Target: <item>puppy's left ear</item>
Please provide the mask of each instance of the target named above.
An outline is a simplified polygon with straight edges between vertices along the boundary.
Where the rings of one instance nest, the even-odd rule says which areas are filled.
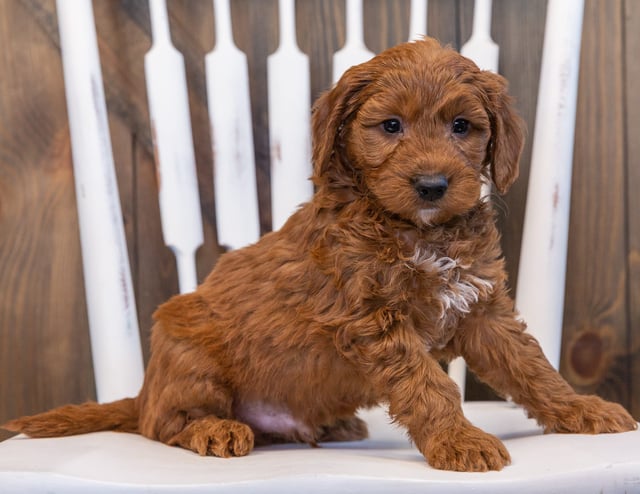
[[[316,186],[326,184],[335,187],[355,187],[354,171],[346,158],[342,156],[343,146],[342,138],[348,124],[364,100],[360,92],[370,83],[373,71],[372,61],[363,64],[352,67],[343,75],[334,88],[320,96],[313,107],[312,118],[313,157],[314,169],[313,180]]]
[[[524,122],[514,108],[513,99],[507,92],[507,82],[502,76],[486,71],[481,72],[482,82],[487,98],[487,109],[491,123],[491,137],[487,153],[486,161],[490,168],[491,177],[499,193],[505,194],[518,176],[520,159],[524,144],[525,127]]]

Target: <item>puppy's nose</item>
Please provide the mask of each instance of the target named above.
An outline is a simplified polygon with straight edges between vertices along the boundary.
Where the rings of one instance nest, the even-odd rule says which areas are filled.
[[[446,177],[442,175],[435,175],[431,176],[421,176],[414,180],[414,187],[420,198],[427,201],[435,201],[442,198],[448,189],[448,181]]]

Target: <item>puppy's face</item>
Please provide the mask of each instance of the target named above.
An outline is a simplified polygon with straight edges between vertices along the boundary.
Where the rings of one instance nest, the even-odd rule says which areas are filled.
[[[347,136],[347,154],[353,166],[362,171],[366,187],[386,210],[419,224],[440,223],[465,212],[476,204],[480,196],[481,178],[491,134],[491,123],[477,86],[461,78],[439,59],[436,66],[408,67],[383,73],[375,83],[375,88],[365,100],[350,124]]]
[[[491,176],[500,192],[505,192],[517,175],[517,166],[523,142],[521,121],[512,109],[503,78],[490,73],[479,71],[473,63],[432,40],[396,46],[366,63],[349,70],[333,90],[319,100],[314,115],[314,137],[315,181],[335,190],[351,189],[352,195],[365,194],[387,211],[419,226],[442,223],[469,210],[479,201],[482,181]]]

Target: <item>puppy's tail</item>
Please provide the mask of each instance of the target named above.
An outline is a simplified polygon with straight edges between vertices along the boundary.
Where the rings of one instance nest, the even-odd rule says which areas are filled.
[[[101,404],[90,402],[78,405],[66,405],[40,414],[18,418],[1,425],[0,428],[15,432],[23,433],[32,437],[52,437],[67,436],[107,430],[138,433],[138,408],[135,398],[127,398],[109,403]]]

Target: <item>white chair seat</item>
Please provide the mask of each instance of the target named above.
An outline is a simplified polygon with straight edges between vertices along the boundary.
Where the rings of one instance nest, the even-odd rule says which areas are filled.
[[[403,432],[391,425],[383,408],[360,413],[370,426],[370,439],[356,442],[323,444],[320,448],[291,444],[256,448],[248,457],[225,459],[204,457],[131,434],[104,432],[56,439],[28,439],[21,435],[0,444],[0,492],[83,492],[99,493],[116,492],[186,492],[313,493],[317,492],[410,493],[438,492],[445,493],[468,491],[471,482],[476,482],[474,491],[495,493],[640,492],[640,430],[616,435],[579,435],[543,434],[534,421],[527,419],[520,408],[501,402],[471,402],[464,405],[466,415],[473,423],[503,439],[512,457],[512,464],[500,472],[478,473],[460,473],[435,470],[427,465],[423,457],[409,442]]]

